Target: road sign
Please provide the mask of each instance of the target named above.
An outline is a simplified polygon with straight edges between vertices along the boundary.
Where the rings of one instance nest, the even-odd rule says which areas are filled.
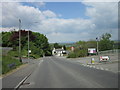
[[[31,50],[29,50],[29,53],[31,53]]]

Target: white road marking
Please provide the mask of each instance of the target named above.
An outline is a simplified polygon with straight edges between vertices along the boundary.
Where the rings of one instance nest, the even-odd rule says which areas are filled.
[[[93,68],[96,68],[94,65]]]
[[[82,66],[84,66],[97,69],[104,70],[108,71],[110,69],[106,68],[105,69],[102,67],[97,67],[92,65],[88,65],[82,64]]]
[[[30,74],[24,78],[23,79],[14,89],[15,90],[17,90],[24,82],[31,74]]]
[[[108,68],[104,69],[108,71]]]
[[[91,68],[92,68],[92,66],[88,66]]]
[[[99,69],[104,70],[102,67]]]
[[[85,64],[82,65],[85,66]]]
[[[96,67],[96,69],[99,69],[99,67]]]
[[[40,60],[39,65],[40,67],[40,65],[43,61],[44,60]]]
[[[86,66],[89,67],[89,65]]]

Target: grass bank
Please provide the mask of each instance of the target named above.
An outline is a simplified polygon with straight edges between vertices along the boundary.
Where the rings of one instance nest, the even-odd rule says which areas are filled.
[[[22,64],[18,59],[12,58],[12,57],[7,55],[3,55],[2,58],[2,74],[5,74],[10,71],[16,68]]]

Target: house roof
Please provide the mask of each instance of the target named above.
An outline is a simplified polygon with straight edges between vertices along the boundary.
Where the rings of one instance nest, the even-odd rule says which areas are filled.
[[[55,49],[55,51],[65,51],[62,49]]]

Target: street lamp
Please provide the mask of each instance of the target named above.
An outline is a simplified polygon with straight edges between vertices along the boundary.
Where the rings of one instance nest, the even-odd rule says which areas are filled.
[[[21,55],[21,20],[19,18],[19,58],[20,62],[22,62]]]

